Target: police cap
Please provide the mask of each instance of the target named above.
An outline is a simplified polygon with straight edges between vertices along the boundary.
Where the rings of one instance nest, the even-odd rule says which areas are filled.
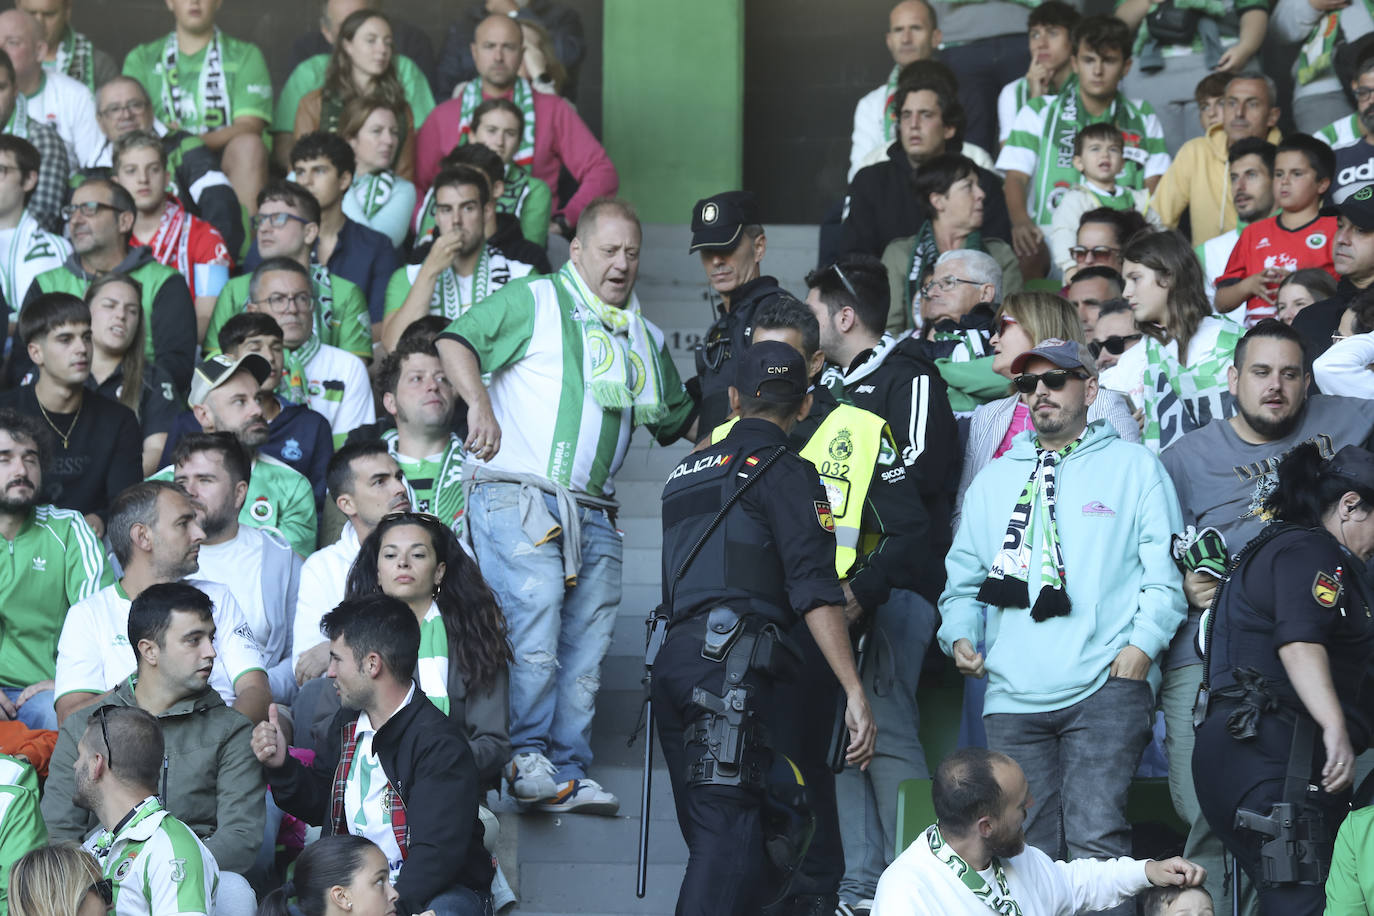
[[[694,253],[702,249],[722,249],[733,250],[738,244],[744,226],[758,223],[756,195],[747,191],[726,191],[698,201],[694,207],[691,226],[692,236],[690,251]]]
[[[1348,445],[1338,450],[1326,466],[1328,472],[1352,483],[1366,492],[1374,492],[1374,454],[1360,446]]]
[[[764,341],[751,345],[737,360],[735,386],[741,393],[775,403],[799,403],[806,395],[809,385],[805,363],[799,352],[791,345],[778,341]]]

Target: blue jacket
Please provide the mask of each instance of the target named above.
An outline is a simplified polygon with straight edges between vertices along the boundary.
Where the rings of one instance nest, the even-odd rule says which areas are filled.
[[[1170,554],[1170,535],[1183,529],[1175,487],[1158,459],[1143,446],[1122,441],[1110,425],[1100,420],[1089,425],[1082,444],[1056,470],[1056,517],[1063,554],[1071,613],[1036,623],[1025,608],[985,608],[976,596],[1004,539],[1007,523],[1035,465],[1036,453],[1029,430],[1016,438],[1010,451],[981,470],[966,493],[960,526],[946,560],[948,580],[939,604],[943,622],[937,634],[942,649],[949,655],[956,640],[985,641],[988,684],[984,713],[1032,713],[1062,709],[1082,700],[1104,685],[1114,657],[1129,643],[1157,660],[1187,615],[1180,574]],[[1158,663],[1151,666],[1150,683],[1157,692],[1160,676]],[[1031,560],[1033,578],[1042,532],[1037,532]]]

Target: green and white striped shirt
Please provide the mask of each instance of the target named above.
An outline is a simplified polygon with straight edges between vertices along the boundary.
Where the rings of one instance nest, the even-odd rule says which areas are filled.
[[[212,854],[188,827],[164,809],[155,796],[149,796],[113,831],[99,831],[84,844],[100,863],[103,875],[112,881],[114,916],[209,916],[213,913],[218,885],[219,868]]]
[[[1329,145],[1333,150],[1337,150],[1354,145],[1364,138],[1360,127],[1358,114],[1352,114],[1320,129],[1315,136]]]
[[[604,408],[593,396],[587,376],[581,324],[584,307],[561,292],[557,278],[541,276],[512,281],[457,318],[442,335],[461,339],[477,355],[482,373],[491,373],[488,388],[495,416],[502,430],[501,449],[493,460],[477,463],[495,470],[542,476],[564,487],[599,497],[614,495],[612,477],[622,463],[633,427],[632,410]],[[647,427],[666,444],[677,436],[694,407],[667,350],[661,330],[646,321],[659,351],[666,416]]]

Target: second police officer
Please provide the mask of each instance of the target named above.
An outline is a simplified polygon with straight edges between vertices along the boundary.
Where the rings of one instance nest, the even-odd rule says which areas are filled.
[[[751,344],[755,308],[780,295],[787,295],[774,277],[761,275],[761,262],[768,246],[763,226],[759,222],[755,194],[745,191],[726,191],[698,201],[693,209],[690,253],[699,255],[712,291],[721,298],[717,319],[707,330],[695,353],[696,376],[686,384],[699,405],[701,431],[708,431],[725,420],[730,412],[728,389],[734,379],[734,360]]]
[[[772,809],[806,810],[794,764],[802,738],[787,713],[795,703],[801,671],[797,647],[787,633],[803,621],[846,696],[847,763],[864,766],[872,756],[876,730],[854,663],[843,611],[844,598],[835,573],[834,520],[816,469],[789,448],[788,432],[810,410],[806,364],[796,349],[779,341],[765,341],[735,356],[730,405],[741,418],[722,440],[686,457],[671,473],[663,494],[663,575],[667,632],[659,650],[650,649],[653,707],[689,859],[677,906],[679,916],[759,913],[787,892],[786,880],[805,851],[806,838],[770,830]],[[815,716],[816,727],[829,730],[829,710]]]
[[[1209,824],[1259,890],[1261,912],[1298,916],[1324,912],[1324,882],[1336,831],[1349,809],[1356,755],[1369,745],[1374,706],[1374,622],[1364,565],[1374,553],[1374,453],[1349,445],[1325,461],[1314,443],[1304,443],[1291,451],[1278,466],[1278,482],[1264,505],[1272,522],[1235,557],[1230,575],[1213,602],[1210,619],[1204,624],[1206,669],[1198,707],[1193,769],[1199,802]]]

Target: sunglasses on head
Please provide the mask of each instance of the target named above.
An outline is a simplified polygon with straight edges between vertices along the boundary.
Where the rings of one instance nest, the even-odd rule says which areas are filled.
[[[96,893],[101,900],[104,906],[108,909],[113,905],[113,881],[109,878],[105,878],[92,884],[88,889],[88,893],[92,892]]]
[[[1089,376],[1081,371],[1062,369],[1056,369],[1044,373],[1036,374],[1024,374],[1014,377],[1012,382],[1017,391],[1023,394],[1030,394],[1036,391],[1039,383],[1043,382],[1050,391],[1057,391],[1062,390],[1070,379],[1086,380]]]
[[[1142,339],[1142,334],[1136,333],[1128,335],[1112,335],[1100,341],[1092,341],[1087,345],[1090,353],[1096,360],[1104,350],[1108,353],[1114,355],[1122,355],[1128,344]]]

